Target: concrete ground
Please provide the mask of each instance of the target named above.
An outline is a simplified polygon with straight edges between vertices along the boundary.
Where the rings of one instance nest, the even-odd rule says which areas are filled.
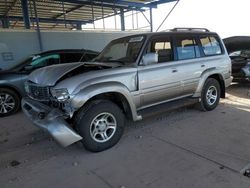
[[[48,135],[32,125],[21,112],[16,115],[0,119],[0,188],[12,187],[25,188],[41,188],[56,187],[65,188],[72,187],[77,188],[88,187],[109,188],[130,187],[134,188],[147,187],[189,188],[193,187],[200,188],[237,188],[250,188],[250,180],[239,172],[250,163],[250,103],[249,84],[234,84],[228,89],[227,98],[222,100],[220,104],[213,112],[201,112],[193,108],[186,107],[170,113],[160,114],[136,123],[129,123],[123,137],[115,147],[100,153],[91,153],[85,150],[79,143],[66,148],[59,147]]]

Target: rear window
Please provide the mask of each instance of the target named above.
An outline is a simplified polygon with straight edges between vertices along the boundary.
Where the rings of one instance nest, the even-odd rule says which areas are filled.
[[[176,39],[176,49],[179,61],[180,60],[182,60],[196,58],[201,56],[200,52],[199,47],[194,38],[191,38],[181,37]]]
[[[202,49],[204,53],[206,56],[215,55],[222,54],[222,52],[220,44],[217,38],[212,36],[210,37],[206,36],[208,37],[201,37],[200,40],[202,47]]]

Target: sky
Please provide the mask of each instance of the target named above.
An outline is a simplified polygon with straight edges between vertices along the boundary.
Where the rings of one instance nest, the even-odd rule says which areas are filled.
[[[174,10],[159,30],[160,31],[177,27],[198,27],[207,28],[211,31],[215,31],[223,38],[234,36],[250,36],[250,26],[249,22],[250,14],[250,0],[180,0],[180,1]],[[155,9],[153,9],[153,30],[156,31],[159,26],[168,13],[174,5],[174,2],[160,5]],[[132,18],[131,12],[126,14],[125,23],[126,21],[126,29],[133,29],[132,23],[134,23],[134,28],[138,27],[148,29],[149,24],[142,14],[138,14],[138,23],[136,22],[136,18],[135,14]],[[116,18],[113,17],[105,19],[105,29],[115,29],[115,18],[116,20],[117,29],[119,30],[120,26],[120,17],[116,15]],[[95,21],[95,28],[103,28],[103,20]],[[90,25],[83,26],[83,28],[93,28],[93,24],[88,24]],[[148,11],[144,13],[149,19],[149,13]]]

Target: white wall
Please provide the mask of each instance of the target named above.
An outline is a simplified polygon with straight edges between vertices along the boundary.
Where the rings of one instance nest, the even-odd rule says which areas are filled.
[[[97,51],[101,51],[107,43],[116,38],[128,35],[135,34],[130,32],[97,32],[75,31],[64,31],[60,32],[56,31],[42,31],[41,35],[43,46],[43,51],[51,50],[56,49],[88,49]],[[26,57],[32,54],[38,53],[40,52],[37,34],[36,31],[28,30],[19,30],[21,31],[13,30],[8,30],[4,29],[0,31],[0,68],[5,69],[19,62]]]

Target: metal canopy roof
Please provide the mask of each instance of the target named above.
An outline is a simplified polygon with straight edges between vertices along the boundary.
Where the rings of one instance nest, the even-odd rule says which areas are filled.
[[[40,29],[64,29],[67,25],[67,29],[80,28],[82,24],[91,23],[98,20],[116,15],[123,15],[124,17],[124,12],[132,11],[138,11],[142,12],[148,9],[156,8],[158,4],[176,1],[177,0],[0,0],[0,19],[2,20],[2,24],[4,28],[36,28],[38,23]]]

